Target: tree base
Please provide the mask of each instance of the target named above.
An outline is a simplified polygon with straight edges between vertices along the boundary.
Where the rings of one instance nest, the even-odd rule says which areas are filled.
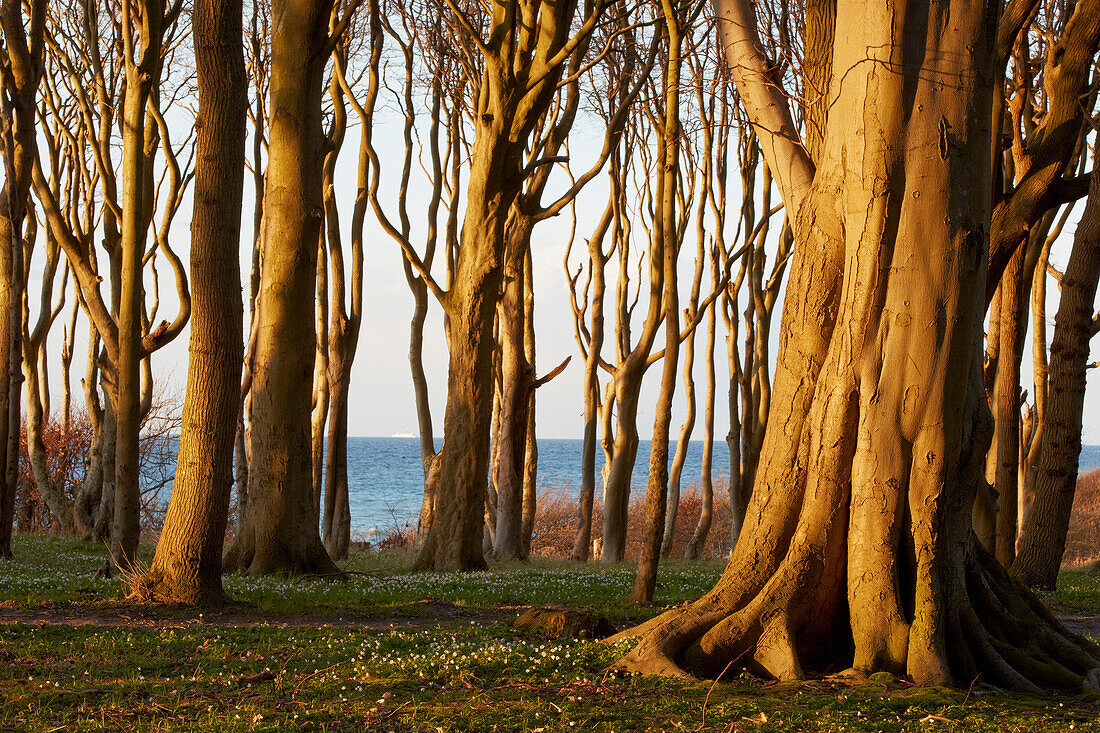
[[[295,544],[282,542],[263,545],[242,533],[225,554],[223,565],[225,572],[239,572],[246,575],[255,576],[282,573],[290,575],[336,575],[342,572],[329,556],[319,538],[315,538]]]
[[[127,600],[139,603],[149,603],[187,606],[203,608],[220,608],[232,603],[219,582],[215,584],[202,584],[190,582],[177,578],[171,578],[163,572],[150,571],[145,574],[136,576],[130,579]]]
[[[807,592],[783,594],[782,566],[749,601],[739,604],[729,600],[744,596],[745,586],[728,572],[715,589],[698,601],[669,610],[656,618],[610,638],[610,643],[637,636],[640,642],[613,667],[645,674],[685,678],[717,678],[731,669],[741,668],[779,680],[807,678],[809,670],[847,669],[849,675],[867,675],[882,672],[907,676],[913,683],[963,687],[979,684],[1036,694],[1051,690],[1100,693],[1100,647],[1066,629],[1026,587],[1012,579],[997,561],[973,542],[961,573],[945,572],[948,593],[936,608],[922,609],[899,626],[877,618],[853,617],[842,598],[833,622],[806,603]],[[868,625],[882,630],[877,638],[867,638]],[[951,579],[955,574],[963,583],[952,588]],[[932,624],[931,634],[920,625]],[[923,643],[930,634],[933,644]],[[881,616],[881,608],[869,613]]]

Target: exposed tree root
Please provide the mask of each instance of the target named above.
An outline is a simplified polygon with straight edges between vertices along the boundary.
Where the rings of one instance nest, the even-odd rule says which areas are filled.
[[[906,673],[915,682],[967,687],[977,682],[1007,690],[1038,693],[1050,690],[1100,692],[1100,646],[1068,631],[1025,587],[1018,583],[974,539],[965,552],[964,568],[945,572],[961,581],[933,614],[937,617],[939,650],[913,646],[926,636],[913,627],[914,618],[907,619]],[[846,668],[859,677],[882,671],[898,673],[888,654],[868,666],[856,665],[852,615],[846,612],[846,624],[822,624],[819,617],[792,595],[777,600],[770,591],[777,584],[774,577],[761,592],[739,607],[723,599],[734,596],[736,583],[722,583],[700,601],[673,609],[637,627],[618,634],[609,641],[638,637],[638,644],[614,666],[619,669],[672,677],[716,677],[735,659],[735,664],[779,680],[802,679],[811,674]],[[921,677],[930,653],[941,672]]]

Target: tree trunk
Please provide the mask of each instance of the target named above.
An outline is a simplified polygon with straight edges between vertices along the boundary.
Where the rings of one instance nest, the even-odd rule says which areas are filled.
[[[681,239],[677,215],[686,216],[688,212],[677,212],[677,200],[681,195],[679,98],[682,61],[682,41],[679,10],[668,0],[662,0],[663,27],[668,39],[668,60],[663,76],[663,108],[657,124],[661,162],[656,194],[653,236],[661,240],[650,251],[650,256],[661,261],[662,310],[665,341],[661,383],[654,415],[654,424],[648,468],[645,514],[636,579],[630,599],[637,602],[651,602],[654,592],[667,506],[669,437],[673,399],[675,394],[680,338],[677,264]],[[697,308],[693,303],[693,315]]]
[[[997,493],[996,534],[995,551],[997,559],[1006,567],[1010,567],[1014,558],[1017,532],[1020,429],[1020,369],[1023,341],[1022,307],[1026,302],[1023,285],[1026,243],[1022,242],[1005,269],[1000,286],[1000,325],[998,331],[1000,343],[997,374],[994,391],[995,441],[996,464],[994,486]]]
[[[1093,310],[1100,270],[1100,174],[1095,171],[1091,175],[1089,196],[1075,235],[1073,246],[1061,283],[1061,294],[1050,353],[1049,378],[1044,426],[1035,481],[1035,501],[1024,522],[1017,557],[1011,569],[1014,577],[1027,585],[1054,590],[1062,557],[1077,480],[1081,445],[1082,417],[1090,339],[1094,334]]]
[[[315,351],[312,381],[311,424],[311,468],[312,502],[315,520],[319,523],[322,519],[322,501],[326,460],[325,447],[325,435],[330,409],[329,359],[328,290],[327,255],[324,245],[325,238],[323,233],[318,243],[317,270],[317,289],[315,307],[316,318],[315,331]]]
[[[702,504],[700,516],[694,532],[685,550],[685,560],[698,560],[702,555],[713,519],[714,496],[712,476],[712,466],[714,427],[714,407],[716,386],[714,357],[715,343],[716,317],[714,303],[707,317],[707,341],[705,355],[706,390],[704,400],[702,462],[700,480],[702,495]],[[716,257],[712,261],[712,276],[716,285],[718,261]]]
[[[448,399],[444,421],[444,444],[438,459],[441,463],[435,511],[429,532],[416,562],[416,568],[443,572],[485,568],[482,551],[484,510],[489,459],[492,400],[493,322],[501,276],[500,264],[507,206],[519,190],[513,181],[511,193],[504,191],[504,156],[499,152],[504,145],[484,128],[497,124],[490,115],[490,124],[480,124],[473,154],[468,204],[454,283],[448,295],[449,335]]]
[[[18,397],[21,383],[21,376],[12,365],[18,365],[17,353],[18,335],[22,330],[21,320],[13,323],[17,317],[21,319],[22,309],[18,307],[19,275],[13,265],[13,254],[22,248],[21,235],[17,233],[10,216],[9,202],[13,197],[13,180],[6,175],[3,197],[0,201],[0,312],[7,317],[0,316],[0,559],[12,559],[11,539],[13,530],[15,497],[18,483],[19,415]],[[11,402],[16,402],[13,430]],[[8,465],[15,462],[14,479]]]
[[[525,252],[523,272],[523,291],[524,309],[523,342],[525,360],[529,367],[533,383],[528,395],[527,419],[522,481],[523,485],[522,518],[521,538],[522,542],[522,559],[527,559],[530,553],[537,511],[538,451],[535,404],[539,380],[535,379],[536,367],[534,320],[534,293],[532,256],[529,238]]]
[[[243,345],[243,311],[239,263],[246,115],[248,100],[243,50],[242,0],[199,0],[192,9],[199,102],[197,125],[195,187],[190,256],[192,308],[187,386],[177,466],[165,522],[150,571],[133,590],[140,596],[176,603],[213,604],[223,601],[222,555],[233,477],[234,443],[239,412]]]
[[[979,375],[990,208],[990,152],[994,41],[999,5],[936,0],[899,6],[839,0],[836,25],[847,30],[834,47],[830,110],[822,155],[816,166],[792,146],[781,122],[765,150],[773,167],[789,148],[778,182],[803,245],[796,250],[784,315],[769,429],[742,538],[716,587],[702,598],[626,633],[643,637],[619,665],[644,672],[718,674],[742,658],[778,679],[799,678],[809,669],[851,667],[855,673],[902,672],[918,684],[965,685],[978,678],[1001,687],[1036,692],[1042,688],[1099,689],[1100,649],[1067,631],[977,543],[969,520],[991,426]],[[731,68],[755,124],[788,109],[773,82],[763,83],[764,58],[747,0],[720,0],[717,7]]]
[[[686,413],[679,432],[669,478],[667,507],[660,551],[661,557],[667,559],[671,552],[673,539],[680,501],[682,471],[684,466],[696,417],[696,395],[693,375],[695,334],[691,333],[685,344],[683,378],[685,391]]]
[[[25,287],[23,252],[24,226],[31,183],[32,164],[37,154],[36,96],[43,71],[44,28],[47,8],[47,0],[34,0],[28,3],[4,0],[0,5],[0,24],[4,37],[3,79],[0,83],[0,156],[3,160],[5,177],[0,208],[0,321],[0,411],[0,500],[0,559],[11,558],[11,536],[18,477],[22,377],[23,295]]]
[[[278,0],[272,6],[270,109],[270,139],[264,205],[264,249],[258,307],[259,320],[252,381],[252,455],[244,519],[226,559],[226,568],[257,575],[277,572],[328,573],[337,571],[322,544],[312,503],[311,428],[310,411],[315,345],[314,320],[317,254],[322,214],[322,160],[321,96],[332,1]]]
[[[615,430],[610,459],[604,479],[602,543],[601,563],[614,564],[624,559],[625,551],[631,477],[639,442],[637,423],[638,402],[644,368],[644,359],[639,355],[628,359],[614,376],[614,400],[618,407],[615,413]]]
[[[531,224],[523,221],[522,215],[513,210],[508,232],[508,249],[504,272],[504,288],[497,310],[500,357],[500,411],[498,421],[499,431],[495,448],[496,466],[496,518],[493,549],[494,558],[504,560],[524,557],[522,534],[524,471],[527,443],[528,411],[534,383],[534,368],[527,360],[524,347],[525,321],[524,264]]]
[[[149,0],[123,11],[123,24],[129,26],[126,31],[140,35],[140,49],[135,57],[126,56],[124,66],[126,82],[123,98],[123,144],[121,206],[122,211],[116,353],[113,398],[116,428],[114,458],[114,501],[110,551],[112,556],[102,570],[108,574],[112,568],[128,573],[135,570],[140,530],[139,446],[142,417],[141,363],[144,357],[142,341],[144,296],[142,277],[146,235],[154,194],[149,184],[152,162],[145,145],[152,140],[147,123],[148,104],[155,80],[160,80],[165,7]]]

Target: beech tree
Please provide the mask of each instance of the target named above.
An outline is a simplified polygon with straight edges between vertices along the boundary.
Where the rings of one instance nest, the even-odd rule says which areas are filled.
[[[51,169],[36,155],[32,183],[51,237],[61,246],[79,291],[80,300],[95,330],[89,341],[101,350],[94,371],[108,398],[100,434],[103,439],[102,462],[87,472],[91,489],[101,492],[96,530],[110,526],[111,556],[101,571],[132,567],[140,531],[139,444],[142,421],[152,405],[151,355],[180,334],[191,313],[185,267],[169,246],[169,232],[189,181],[190,159],[177,154],[189,141],[174,140],[163,113],[175,103],[182,84],[166,84],[183,33],[178,20],[183,3],[122,3],[120,9],[92,1],[51,16],[48,50],[52,84],[63,83],[65,106],[51,104],[62,95],[52,92],[44,96],[46,115],[61,119],[58,127],[66,136],[67,164],[86,181],[82,188],[60,195],[57,183],[46,179]],[[154,324],[159,306],[155,260],[160,253],[171,266],[179,308],[172,320]],[[103,207],[90,216],[87,206],[73,205],[74,194]],[[82,496],[77,503],[79,522],[93,502]],[[94,242],[99,232],[108,261],[101,264]],[[119,142],[123,151],[119,166],[112,157]],[[148,287],[144,279],[147,267],[153,273]],[[119,22],[102,23],[108,13]],[[85,386],[93,396],[95,383]]]
[[[1034,502],[1023,521],[1018,553],[1011,567],[1013,576],[1027,584],[1048,589],[1054,589],[1064,549],[1077,479],[1081,447],[1082,414],[1091,340],[1100,330],[1100,314],[1094,314],[1097,283],[1100,278],[1100,177],[1094,161],[1090,189],[1060,285],[1061,291],[1050,354],[1048,396],[1049,404],[1045,407],[1044,427],[1035,468]]]
[[[1027,18],[1028,2],[970,2],[927,0],[902,6],[844,0],[807,4],[804,73],[825,77],[828,103],[810,110],[806,127],[822,131],[821,145],[807,148],[796,134],[789,101],[775,80],[749,0],[716,0],[715,7],[731,72],[791,218],[796,245],[784,314],[768,430],[741,538],[720,581],[706,596],[625,633],[642,639],[618,665],[648,673],[717,675],[741,658],[779,679],[801,678],[807,668],[849,667],[853,674],[887,671],[923,684],[964,685],[977,678],[1010,690],[1100,689],[1100,648],[1066,630],[976,539],[970,512],[980,482],[991,423],[981,378],[981,345],[992,213],[991,178],[997,63]]]
[[[338,20],[332,20],[334,1],[279,0],[271,3],[271,61],[268,111],[269,141],[265,181],[262,250],[251,373],[251,458],[241,527],[226,557],[226,568],[259,575],[275,572],[321,573],[337,571],[321,542],[313,502],[310,417],[316,338],[314,327],[317,260],[323,213],[322,172],[323,161],[322,100],[325,67],[335,44],[346,27],[357,3],[352,3]]]
[[[176,472],[166,518],[149,573],[135,584],[138,595],[173,602],[207,604],[220,602],[224,596],[221,580],[223,547],[233,473],[234,437],[236,433],[243,349],[243,312],[238,254],[240,240],[245,146],[245,114],[248,101],[243,52],[242,1],[201,0],[192,7],[192,15],[199,102],[197,123],[195,192],[190,253],[193,312],[189,347],[188,380]]]
[[[499,3],[488,14],[470,15],[478,6],[462,7],[447,0],[453,18],[478,51],[481,70],[477,79],[475,129],[460,246],[451,287],[444,293],[413,252],[405,252],[443,304],[448,320],[449,373],[447,407],[444,422],[444,443],[439,459],[439,491],[433,520],[415,566],[443,571],[483,568],[483,512],[488,472],[492,401],[493,322],[501,284],[507,215],[531,169],[522,163],[530,134],[551,103],[567,61],[590,33],[606,7],[603,0],[590,2],[577,28],[576,2]]]
[[[4,29],[0,57],[0,151],[4,164],[5,181],[0,198],[0,353],[0,510],[0,559],[11,558],[11,537],[19,454],[22,337],[24,328],[22,302],[25,283],[23,249],[33,162],[37,152],[35,101],[43,69],[44,40],[47,0],[35,0],[30,3],[5,0],[0,5],[0,28]]]

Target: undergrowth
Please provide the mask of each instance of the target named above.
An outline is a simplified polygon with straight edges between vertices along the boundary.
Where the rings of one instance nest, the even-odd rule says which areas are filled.
[[[344,582],[227,576],[227,592],[247,604],[218,612],[125,604],[118,582],[89,579],[101,557],[100,549],[68,540],[18,536],[15,561],[0,567],[0,730],[91,730],[572,731],[970,731],[1100,730],[1100,701],[1083,697],[1040,698],[992,693],[977,685],[968,692],[914,687],[881,674],[855,688],[826,680],[776,684],[733,673],[719,684],[653,679],[607,672],[608,666],[626,648],[578,640],[555,640],[516,630],[510,624],[521,606],[551,602],[594,608],[621,625],[653,615],[664,606],[693,598],[712,585],[722,566],[704,563],[662,565],[658,603],[640,608],[624,602],[634,574],[631,565],[578,567],[556,562],[492,565],[488,573],[409,575],[403,555],[358,552]],[[1085,573],[1064,573],[1059,591],[1044,598],[1058,613],[1095,613],[1100,606],[1100,582]]]

